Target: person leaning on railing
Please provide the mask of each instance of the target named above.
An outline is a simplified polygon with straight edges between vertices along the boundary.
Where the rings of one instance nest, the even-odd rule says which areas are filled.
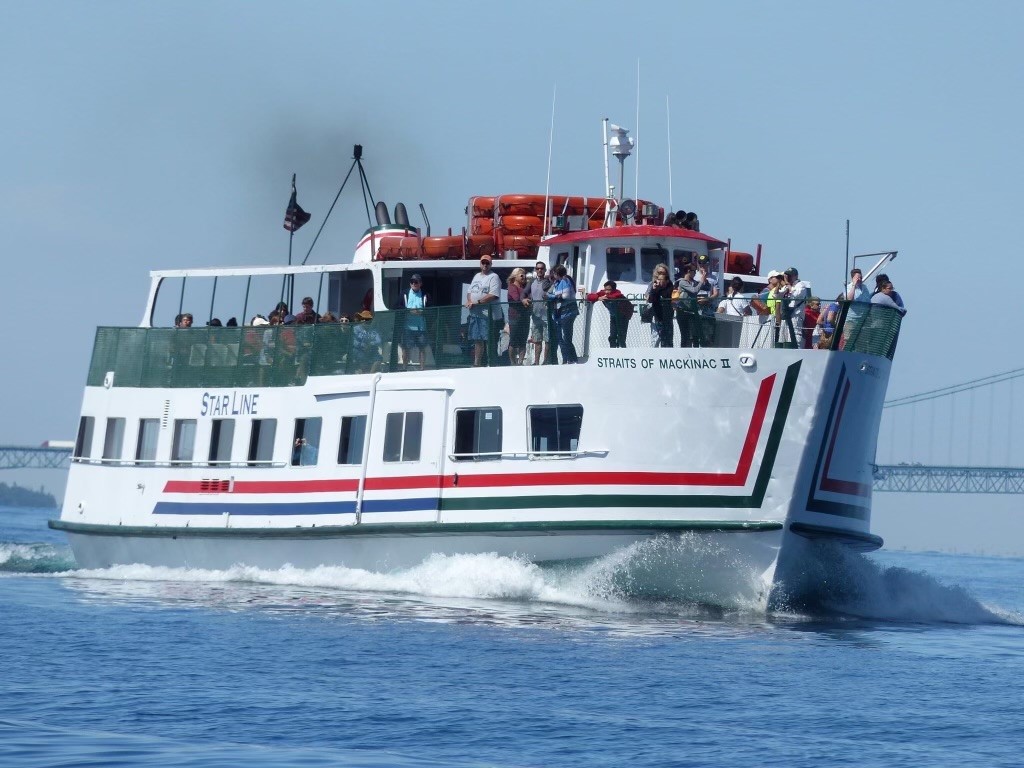
[[[633,304],[618,290],[615,281],[609,280],[604,283],[601,291],[594,293],[586,294],[586,300],[590,303],[602,302],[608,311],[609,321],[609,347],[614,348],[626,348],[626,337],[629,321],[634,312]]]
[[[552,270],[557,282],[548,294],[549,301],[552,305],[552,315],[557,345],[562,354],[562,364],[568,364],[579,363],[578,356],[573,343],[573,326],[579,313],[579,307],[576,300],[576,286],[564,265],[558,265]]]
[[[660,347],[669,348],[673,347],[672,312],[673,287],[669,279],[669,271],[666,264],[660,263],[654,269],[651,283],[648,287],[646,299],[648,305],[642,312],[642,319],[649,318],[652,347]]]

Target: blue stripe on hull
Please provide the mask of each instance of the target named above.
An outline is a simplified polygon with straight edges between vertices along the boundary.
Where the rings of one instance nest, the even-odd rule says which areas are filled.
[[[354,514],[356,510],[355,501],[322,501],[324,502],[239,503],[157,502],[152,513],[162,515],[221,515],[226,514],[248,516],[312,515]],[[363,500],[363,513],[385,512],[438,511],[440,501],[435,497],[422,498],[371,500]]]

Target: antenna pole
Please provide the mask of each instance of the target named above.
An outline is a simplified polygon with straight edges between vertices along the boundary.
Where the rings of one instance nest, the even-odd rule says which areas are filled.
[[[668,157],[668,168],[669,206],[670,212],[674,210],[673,202],[672,181],[671,139],[670,116],[670,109],[669,96],[666,94],[666,125],[667,135]]]
[[[542,231],[544,235],[550,234],[550,213],[548,210],[550,194],[550,179],[552,158],[553,138],[553,132],[555,116],[555,106],[557,89],[557,85],[553,85],[552,105],[549,138],[549,148],[544,209],[544,226]]]
[[[640,122],[639,118],[640,112],[640,61],[638,57],[637,64],[636,108],[636,122],[635,133],[637,148],[635,156],[635,170],[634,193],[634,198],[639,197],[639,128]]]
[[[850,228],[850,221],[848,218],[846,221],[846,270],[844,274],[842,284],[845,290],[850,269],[849,264],[849,250]]]
[[[603,134],[603,154],[605,189],[605,215],[604,224],[608,226],[612,208],[612,192],[610,184],[608,156],[608,132],[609,118],[604,118],[602,122]]]
[[[323,230],[346,184],[354,169],[359,165],[362,174],[361,160],[360,162],[361,150],[361,146],[357,145],[359,153],[355,155],[353,162],[348,171],[327,213],[301,264],[305,265]]]

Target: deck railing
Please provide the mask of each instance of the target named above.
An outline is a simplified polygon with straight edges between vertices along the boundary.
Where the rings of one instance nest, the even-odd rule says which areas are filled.
[[[560,359],[552,334],[555,321],[547,317],[548,339],[540,342],[531,341],[531,310],[494,302],[482,306],[482,314],[472,316],[464,307],[432,307],[415,316],[405,311],[381,311],[368,321],[330,324],[191,328],[98,328],[87,383],[91,386],[140,387],[237,387],[301,385],[309,376],[470,367],[476,364],[476,336],[484,335],[479,363],[484,366],[508,365],[518,354],[519,341],[525,336],[523,365],[554,363]],[[796,320],[683,313],[670,309],[673,347],[709,347],[721,349],[759,349],[804,347],[804,336]],[[580,302],[578,316],[572,326],[573,346],[582,359],[614,348],[647,349],[652,347],[652,324],[643,321],[639,308],[628,318],[619,306]],[[902,317],[893,308],[861,303],[843,306],[828,348],[893,357]],[[409,326],[421,322],[426,343],[421,356],[410,342]]]

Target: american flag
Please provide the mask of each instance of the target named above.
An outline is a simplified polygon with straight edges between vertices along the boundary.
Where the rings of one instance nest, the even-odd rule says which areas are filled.
[[[290,232],[294,232],[299,229],[311,219],[311,215],[302,209],[298,204],[296,199],[297,195],[294,175],[293,174],[292,189],[291,194],[284,221],[283,227]]]

